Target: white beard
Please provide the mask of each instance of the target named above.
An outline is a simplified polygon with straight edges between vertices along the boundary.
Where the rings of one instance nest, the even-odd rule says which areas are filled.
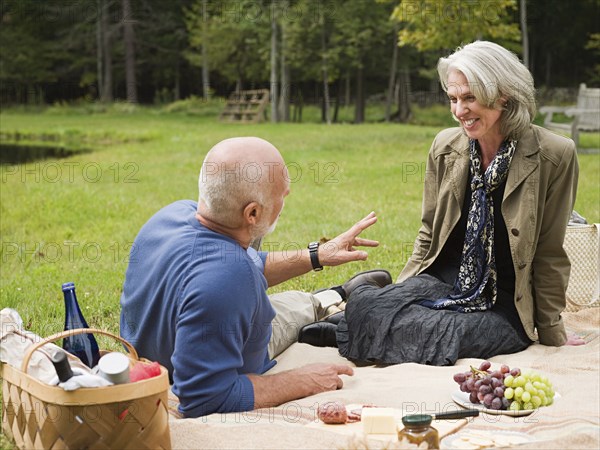
[[[275,219],[275,220],[270,226],[265,233],[265,235],[268,235],[274,232],[276,228],[278,222],[279,216]]]
[[[273,223],[269,226],[261,225],[263,224],[258,225],[252,230],[251,235],[252,240],[255,240],[260,239],[267,235],[272,233],[276,228],[276,226],[278,222],[279,216],[278,216]]]

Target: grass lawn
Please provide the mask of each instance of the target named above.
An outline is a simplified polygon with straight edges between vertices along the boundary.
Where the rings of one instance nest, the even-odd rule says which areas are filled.
[[[25,140],[56,136],[68,146],[81,145],[93,151],[61,159],[50,159],[19,165],[1,165],[0,230],[2,235],[0,293],[1,305],[18,309],[27,328],[43,336],[62,330],[64,317],[61,283],[74,280],[83,311],[90,325],[118,333],[120,293],[131,245],[139,229],[156,210],[176,200],[197,198],[197,173],[207,150],[221,139],[241,135],[256,135],[273,142],[281,151],[290,168],[291,191],[277,229],[263,244],[266,249],[287,249],[291,254],[312,240],[336,235],[373,210],[378,213],[379,222],[364,235],[380,241],[382,246],[371,251],[368,261],[308,274],[273,288],[272,292],[293,289],[310,291],[341,282],[358,271],[379,267],[388,269],[395,278],[408,258],[419,225],[422,187],[427,151],[435,135],[443,127],[388,124],[344,125],[327,126],[315,123],[239,125],[218,123],[214,117],[189,116],[181,113],[159,114],[158,110],[144,109],[132,113],[88,114],[65,110],[57,114],[10,111],[0,114],[2,135],[14,138],[16,131]],[[581,170],[577,210],[591,222],[600,222],[600,155],[580,155]]]

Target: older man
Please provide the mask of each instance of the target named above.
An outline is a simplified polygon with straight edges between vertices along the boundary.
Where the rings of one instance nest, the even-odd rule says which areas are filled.
[[[373,271],[357,275],[345,284],[314,295],[298,292],[287,292],[267,297],[267,288],[310,271],[368,258],[367,253],[354,250],[355,246],[377,247],[378,242],[357,237],[361,232],[376,222],[375,214],[371,213],[347,231],[323,245],[314,242],[306,249],[292,256],[281,252],[258,252],[249,245],[274,229],[290,189],[286,166],[278,150],[268,142],[258,138],[234,138],[220,142],[209,151],[203,164],[199,180],[200,201],[178,201],[160,210],[143,226],[135,240],[121,298],[121,334],[135,346],[141,356],[158,361],[168,369],[173,383],[173,391],[180,399],[180,412],[190,418],[217,412],[243,411],[272,405],[343,387],[341,375],[353,375],[352,368],[346,365],[314,364],[272,375],[262,375],[275,365],[274,357],[298,338],[298,328],[322,318],[327,307],[341,302],[359,284],[382,286],[391,283],[390,274],[384,271]]]

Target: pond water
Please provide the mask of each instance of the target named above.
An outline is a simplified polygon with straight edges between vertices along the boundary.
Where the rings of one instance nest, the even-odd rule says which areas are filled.
[[[0,164],[4,165],[9,164],[14,165],[52,158],[65,158],[78,153],[86,153],[90,150],[82,149],[68,149],[59,145],[42,145],[28,144],[0,143]]]

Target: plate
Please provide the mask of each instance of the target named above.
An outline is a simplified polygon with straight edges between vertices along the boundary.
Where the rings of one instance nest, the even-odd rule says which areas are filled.
[[[516,417],[525,416],[532,414],[537,409],[520,410],[516,411],[508,410],[496,410],[487,408],[481,404],[475,404],[469,401],[469,394],[461,391],[455,391],[451,397],[454,402],[463,407],[469,409],[477,409],[485,413],[495,415],[504,415]],[[554,400],[560,398],[559,392],[555,392]]]
[[[440,449],[472,449],[495,448],[503,448],[517,446],[522,444],[536,442],[531,437],[524,433],[518,432],[496,431],[484,431],[475,430],[471,431],[463,431],[443,438],[440,444]]]

